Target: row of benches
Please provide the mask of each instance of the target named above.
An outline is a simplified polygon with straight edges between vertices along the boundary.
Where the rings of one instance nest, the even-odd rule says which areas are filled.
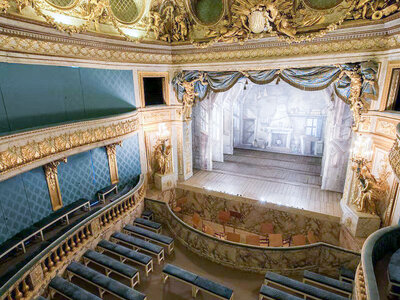
[[[145,295],[133,289],[140,281],[139,271],[130,265],[125,264],[127,261],[144,267],[147,277],[153,269],[153,259],[149,256],[138,251],[146,252],[156,256],[159,264],[164,260],[164,248],[149,242],[143,239],[151,239],[162,244],[168,249],[173,249],[173,239],[155,232],[136,226],[128,225],[123,229],[142,238],[132,236],[121,232],[116,232],[110,236],[110,241],[102,240],[97,244],[96,251],[87,249],[82,258],[83,264],[73,262],[66,269],[67,275],[70,280],[75,276],[94,285],[98,288],[100,297],[107,292],[121,299],[128,300],[142,300],[147,299]],[[56,277],[52,281],[49,286],[51,297],[57,292],[72,300],[95,299],[100,299],[92,294],[89,298],[88,292],[68,281],[60,277]],[[130,283],[130,288],[108,277],[111,273],[117,274],[128,279]],[[102,274],[88,267],[90,263],[97,265],[105,269],[105,275]],[[151,224],[143,221],[140,219],[136,221],[142,223],[146,226],[154,226],[160,229],[161,225],[157,223]],[[106,252],[118,257],[119,261],[104,254]],[[131,248],[123,247],[121,244],[128,246]]]
[[[270,272],[266,272],[264,284],[261,288],[259,298],[261,300],[265,299],[282,300],[293,300],[304,299],[285,292],[286,290],[302,296],[306,298],[326,300],[344,300],[352,297],[354,273],[347,269],[341,268],[341,275],[339,280],[334,279],[326,276],[305,270],[303,274],[303,282],[298,281],[276,273]],[[283,290],[269,286],[269,283],[283,289]]]

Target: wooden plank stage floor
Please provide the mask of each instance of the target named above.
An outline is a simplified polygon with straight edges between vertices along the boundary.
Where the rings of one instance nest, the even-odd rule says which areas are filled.
[[[180,188],[199,188],[232,195],[236,195],[255,200],[332,216],[340,217],[341,213],[340,205],[341,193],[321,190],[321,158],[315,157],[310,157],[250,150],[235,149],[234,155],[225,155],[224,162],[213,162],[213,171],[195,170],[194,176],[179,185]]]

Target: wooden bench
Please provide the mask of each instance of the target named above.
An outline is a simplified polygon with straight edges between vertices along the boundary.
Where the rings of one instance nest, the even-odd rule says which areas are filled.
[[[344,281],[353,284],[355,276],[355,272],[354,272],[351,270],[344,267],[340,267],[340,271],[339,280],[342,281]]]
[[[147,230],[137,226],[133,226],[129,224],[122,228],[124,232],[128,234],[134,235],[142,238],[147,241],[151,241],[161,245],[167,247],[168,253],[169,254],[171,254],[174,248],[174,240],[170,237],[164,235],[158,234],[149,230]]]
[[[94,295],[82,288],[58,276],[57,276],[51,280],[48,287],[49,291],[50,299],[54,299],[54,295],[57,293],[68,299],[75,300],[100,300],[99,296]],[[46,298],[41,297],[44,299]],[[39,300],[39,298],[36,299]]]
[[[137,218],[134,220],[134,224],[137,226],[142,227],[149,230],[153,231],[158,234],[160,234],[161,233],[162,225],[156,222],[152,221],[142,218]]]
[[[115,232],[110,238],[110,240],[115,242],[124,244],[136,249],[149,253],[156,256],[157,258],[158,264],[162,264],[161,263],[164,259],[164,248],[146,241],[142,239],[136,238],[126,234],[119,232]]]
[[[142,218],[145,219],[152,221],[153,219],[153,212],[150,210],[144,210],[141,215]]]
[[[306,284],[278,274],[271,272],[267,272],[265,276],[265,284],[273,283],[275,285],[296,293],[308,298],[320,300],[343,300],[347,299],[347,298],[325,290]]]
[[[192,288],[192,295],[195,299],[199,290],[201,290],[215,296],[219,299],[233,299],[234,294],[232,290],[220,284],[203,277],[197,275],[173,265],[167,264],[163,269],[163,283],[165,284],[168,278],[172,277],[182,282],[189,284]]]
[[[305,270],[303,274],[303,282],[305,283],[309,282],[314,284],[320,286],[327,288],[339,293],[344,294],[350,298],[351,298],[352,294],[353,288],[352,284],[345,282],[340,281],[326,276]]]
[[[287,293],[278,289],[276,289],[266,285],[262,285],[261,290],[260,288],[259,300],[267,299],[270,300],[299,300],[304,299]]]
[[[102,267],[106,270],[106,276],[109,276],[110,273],[114,273],[126,278],[130,280],[130,284],[133,289],[136,284],[140,283],[140,279],[139,272],[136,268],[132,267],[110,257],[92,250],[87,250],[83,256],[83,261],[86,266],[91,262]]]
[[[90,201],[86,199],[80,199],[54,212],[48,216],[25,229],[20,232],[0,245],[0,258],[20,246],[25,254],[26,253],[25,242],[35,236],[40,235],[43,242],[44,240],[44,236],[43,231],[56,222],[65,218],[67,224],[69,224],[69,215],[74,212],[84,207],[90,210]]]
[[[121,262],[123,262],[127,260],[133,263],[141,265],[145,267],[146,278],[150,272],[153,271],[153,261],[151,257],[146,255],[117,244],[111,242],[106,240],[101,240],[97,245],[97,250],[100,252],[106,251],[115,255],[119,257]]]
[[[105,203],[106,197],[109,194],[113,191],[115,190],[116,195],[118,192],[118,188],[117,184],[113,184],[103,188],[96,192],[98,199],[101,203]]]
[[[148,298],[145,295],[121,283],[98,272],[88,267],[76,262],[72,262],[66,269],[70,281],[74,275],[75,276],[97,287],[99,291],[100,297],[103,298],[103,294],[107,292],[121,299],[126,300],[143,300]]]

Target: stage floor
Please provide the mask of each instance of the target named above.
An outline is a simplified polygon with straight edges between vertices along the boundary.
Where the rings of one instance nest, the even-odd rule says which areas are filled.
[[[237,196],[278,205],[330,216],[341,217],[340,205],[341,193],[321,190],[321,158],[264,152],[251,150],[235,149],[234,155],[225,155],[224,162],[213,162],[213,171],[195,170],[192,178],[178,184],[179,188],[188,189],[197,188]]]

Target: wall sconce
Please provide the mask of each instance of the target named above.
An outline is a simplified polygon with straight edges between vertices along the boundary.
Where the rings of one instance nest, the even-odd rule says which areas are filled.
[[[372,144],[372,140],[370,136],[357,135],[352,148],[351,151],[351,159],[360,170],[363,166],[367,166],[370,163],[372,159],[372,155],[373,151],[371,150]]]

